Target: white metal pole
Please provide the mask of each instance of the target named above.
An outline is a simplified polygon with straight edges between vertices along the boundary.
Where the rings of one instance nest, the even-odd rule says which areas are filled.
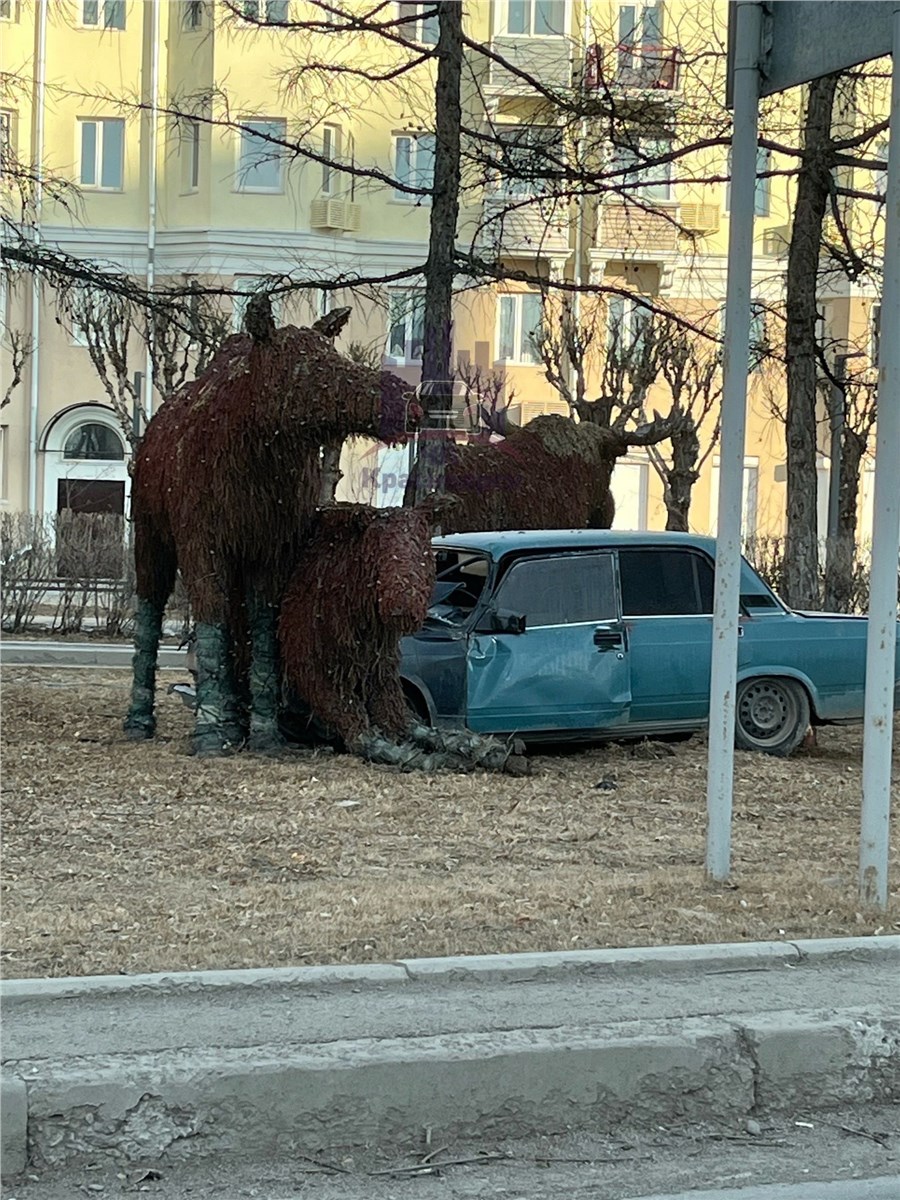
[[[754,0],[736,0],[734,52],[734,101],[723,386],[714,614],[712,636],[707,802],[707,874],[714,880],[725,881],[730,873],[735,707],[740,591],[742,501],[751,305],[755,181],[756,171],[762,7]]]
[[[33,234],[35,245],[39,246],[42,240],[46,90],[46,58],[48,7],[46,0],[39,0],[37,8],[37,49],[35,69],[34,115],[32,157],[34,180],[34,221]],[[41,317],[42,293],[40,272],[33,268],[31,276],[31,337],[33,344],[30,373],[29,420],[28,510],[34,516],[38,510],[39,413],[41,377]]]
[[[900,146],[896,145],[900,136],[900,3],[893,8],[893,59],[891,121],[886,213],[880,353],[871,576],[867,642],[863,760],[863,787],[859,873],[860,898],[864,905],[887,908],[892,741],[897,627],[897,577],[900,548],[900,490],[897,485],[897,464],[900,459]]]

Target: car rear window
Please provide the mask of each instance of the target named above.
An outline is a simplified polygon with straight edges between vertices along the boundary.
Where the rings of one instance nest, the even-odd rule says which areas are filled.
[[[617,614],[613,560],[610,553],[581,554],[540,559],[532,558],[515,562],[506,573],[496,593],[496,606],[500,609],[525,615],[527,627],[572,624],[613,619]]]
[[[712,565],[705,557],[688,549],[657,549],[649,547],[619,550],[619,562],[623,615],[628,616],[692,615],[709,614],[713,612],[714,574]]]

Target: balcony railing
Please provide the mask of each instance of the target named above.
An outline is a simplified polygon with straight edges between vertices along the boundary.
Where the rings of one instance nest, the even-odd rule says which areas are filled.
[[[490,50],[541,86],[552,89],[570,88],[572,81],[571,48],[567,38],[494,37],[490,43]],[[509,95],[532,95],[535,90],[529,80],[493,60],[489,60],[488,87],[494,92]]]
[[[625,254],[630,258],[646,261],[655,261],[659,255],[670,255],[678,250],[678,238],[677,211],[656,212],[633,204],[608,202],[602,206],[597,234],[597,249]]]
[[[484,196],[482,236],[495,253],[510,255],[554,257],[568,253],[570,248],[570,225],[568,205],[562,201],[537,198],[531,199],[494,192]]]
[[[588,47],[585,58],[584,85],[587,92],[611,88],[632,91],[656,91],[673,92],[678,90],[680,79],[680,49],[676,47],[654,47],[642,45],[595,45]]]

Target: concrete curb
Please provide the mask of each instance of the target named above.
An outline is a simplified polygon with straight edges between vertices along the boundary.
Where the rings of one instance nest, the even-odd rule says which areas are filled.
[[[796,967],[803,963],[818,964],[838,959],[865,963],[875,958],[900,960],[900,935],[773,942],[675,946],[413,959],[387,963],[266,969],[8,980],[0,982],[0,996],[5,1007],[34,1001],[140,992],[185,993],[207,989],[259,990],[267,987],[321,989],[397,986],[413,982],[444,984],[457,981],[514,981],[557,978],[569,973],[696,972],[710,973]]]
[[[101,1155],[129,1161],[228,1155],[258,1158],[376,1144],[420,1146],[426,1127],[438,1141],[520,1137],[588,1129],[614,1131],[627,1115],[629,1123],[696,1122],[715,1117],[725,1123],[782,1112],[813,1112],[854,1102],[889,1102],[900,1094],[900,1021],[875,1021],[859,1010],[824,1019],[814,1014],[770,1014],[745,1022],[691,1018],[678,1022],[638,1022],[611,1026],[600,1034],[575,1027],[335,1042],[299,1047],[218,1048],[49,1063],[36,1060],[17,1063],[27,1082],[16,1081],[12,1164],[24,1163],[24,1116],[27,1105],[28,1161],[35,1167],[61,1167]]]

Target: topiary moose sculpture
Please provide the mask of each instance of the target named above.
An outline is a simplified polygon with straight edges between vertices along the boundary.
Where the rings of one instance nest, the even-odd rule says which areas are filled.
[[[320,448],[352,435],[369,435],[394,444],[406,439],[408,385],[395,375],[348,361],[338,353],[328,335],[315,328],[275,327],[266,296],[248,302],[244,332],[227,338],[205,371],[167,400],[151,420],[136,457],[132,491],[138,600],[132,701],[124,729],[134,739],[153,735],[155,672],[164,608],[180,569],[196,621],[197,697],[194,748],[200,754],[220,753],[243,743],[263,751],[281,743],[277,727],[279,679],[276,651],[276,608],[315,518],[320,495]],[[233,643],[247,659],[249,731],[242,724]]]

